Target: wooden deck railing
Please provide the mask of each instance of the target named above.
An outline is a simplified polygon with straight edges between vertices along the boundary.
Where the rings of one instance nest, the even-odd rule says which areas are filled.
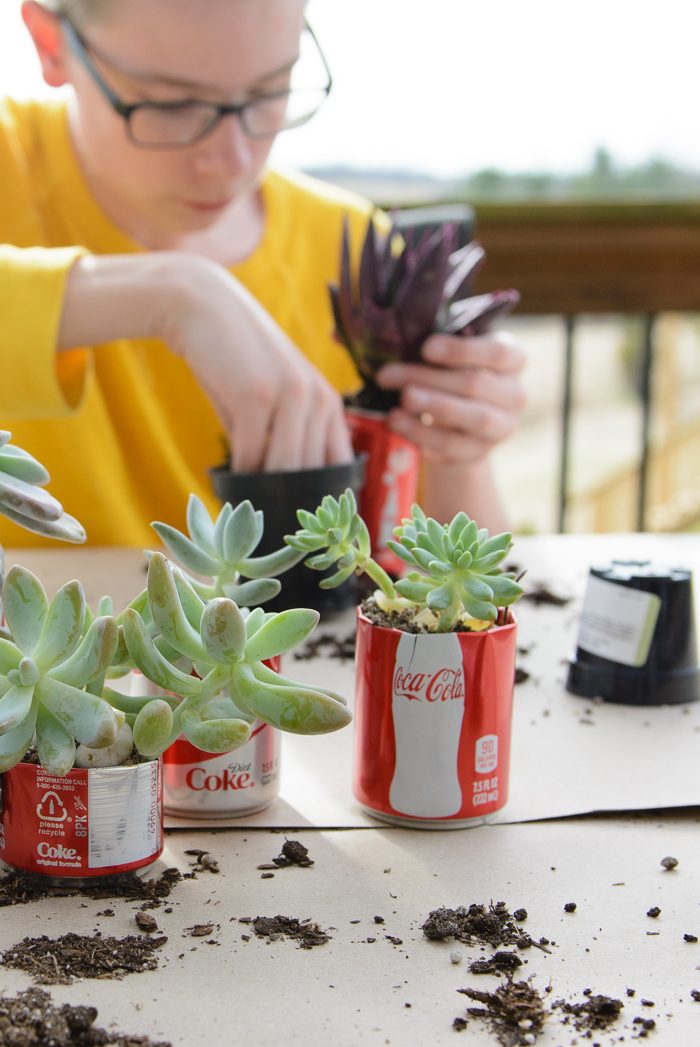
[[[487,250],[487,259],[480,275],[478,289],[515,286],[521,293],[520,315],[560,315],[563,319],[563,349],[565,360],[562,394],[559,493],[559,529],[565,531],[571,503],[569,467],[569,431],[576,396],[572,383],[577,321],[585,313],[643,316],[640,350],[642,416],[639,437],[639,462],[623,476],[615,476],[596,494],[600,504],[592,510],[591,529],[606,529],[615,500],[621,497],[624,488],[636,490],[636,528],[673,529],[683,527],[700,508],[697,493],[688,491],[687,455],[700,447],[700,425],[679,433],[666,431],[659,446],[651,444],[653,370],[665,348],[658,336],[656,318],[665,313],[700,312],[700,203],[474,204],[477,237]],[[680,473],[686,490],[671,489]],[[606,513],[602,504],[607,500],[610,510]]]

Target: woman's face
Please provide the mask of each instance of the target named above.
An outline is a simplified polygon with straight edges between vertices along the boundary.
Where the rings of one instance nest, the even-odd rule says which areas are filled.
[[[155,0],[113,0],[104,16],[79,28],[95,67],[123,102],[202,100],[234,104],[246,101],[254,95],[283,89],[288,85],[290,68],[299,53],[299,39],[303,24],[304,0]],[[66,48],[66,75],[75,92],[71,114],[71,127],[84,170],[100,201],[113,213],[129,215],[131,229],[141,216],[150,237],[167,239],[213,226],[234,202],[256,191],[272,143],[271,139],[257,140],[247,136],[237,116],[227,116],[204,139],[184,148],[151,150],[138,147],[128,139],[124,120],[115,113],[81,61]]]

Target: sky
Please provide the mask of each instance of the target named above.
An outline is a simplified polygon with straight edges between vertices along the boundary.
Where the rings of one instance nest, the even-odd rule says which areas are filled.
[[[334,90],[325,107],[308,126],[281,135],[273,153],[278,163],[294,167],[341,165],[421,171],[450,178],[491,166],[513,171],[542,170],[569,172],[588,167],[596,147],[605,146],[622,167],[658,156],[700,170],[700,61],[700,0],[488,0],[309,0],[308,16],[326,52],[334,77]],[[0,0],[0,93],[28,94],[46,92],[18,13],[19,0]]]

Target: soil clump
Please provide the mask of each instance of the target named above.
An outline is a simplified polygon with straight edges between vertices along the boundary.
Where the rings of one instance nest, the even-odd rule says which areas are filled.
[[[457,990],[472,1000],[485,1006],[467,1008],[467,1016],[485,1021],[490,1030],[504,1047],[535,1044],[538,1033],[542,1030],[547,1014],[542,996],[528,981],[514,982],[508,979],[491,992],[468,988]],[[468,1023],[465,1018],[455,1018],[454,1029],[463,1030]]]
[[[72,932],[54,939],[45,935],[35,938],[25,937],[22,941],[0,953],[0,962],[3,966],[21,970],[29,974],[37,984],[71,984],[75,978],[120,978],[127,974],[155,969],[158,965],[156,950],[168,941],[166,936],[152,937],[130,935],[120,939],[98,933],[92,936],[79,935]]]
[[[292,938],[298,941],[300,948],[308,949],[327,943],[331,937],[315,923],[310,920],[300,920],[296,918],[279,915],[275,917],[256,917],[252,922],[253,929],[258,937],[266,937],[270,942],[284,938]]]
[[[145,1036],[132,1036],[105,1030],[94,1025],[98,1013],[95,1007],[64,1004],[55,1007],[48,992],[37,988],[29,988],[12,997],[0,997],[0,1047],[173,1047],[169,1042],[162,1041],[156,1042]]]
[[[514,915],[510,913],[505,903],[500,901],[489,906],[473,903],[467,908],[461,906],[455,909],[441,908],[431,911],[421,928],[426,938],[436,941],[452,938],[468,945],[477,942],[487,944],[495,948],[505,945],[516,945],[521,948],[533,946],[547,951],[548,939],[536,941],[520,927],[516,924]],[[525,910],[515,910],[519,913]]]
[[[13,871],[0,879],[0,907],[28,903],[47,898],[79,896],[97,900],[119,898],[129,901],[143,901],[146,909],[160,906],[163,900],[168,897],[176,883],[182,879],[182,875],[176,868],[168,868],[157,878],[145,879],[132,874],[97,877],[93,880],[76,885],[68,883],[56,885],[47,882],[41,877],[34,877]]]

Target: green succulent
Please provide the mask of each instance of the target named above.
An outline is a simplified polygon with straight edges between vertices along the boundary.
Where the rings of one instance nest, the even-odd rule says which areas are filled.
[[[0,429],[0,513],[27,530],[46,536],[80,544],[86,540],[86,533],[82,526],[75,518],[64,512],[62,505],[43,488],[50,481],[50,475],[43,465],[24,450],[11,444],[11,432]]]
[[[491,537],[463,512],[458,513],[449,524],[442,525],[414,505],[411,514],[394,531],[397,540],[389,540],[388,547],[411,568],[405,577],[394,583],[372,558],[367,528],[358,514],[354,494],[349,489],[337,500],[327,495],[315,513],[299,510],[297,515],[301,528],[293,535],[285,536],[285,541],[293,548],[310,556],[306,561],[307,566],[320,570],[336,565],[337,573],[319,583],[328,587],[340,585],[354,572],[367,574],[379,587],[374,599],[383,611],[411,611],[421,626],[429,631],[446,632],[461,624],[476,628],[496,621],[499,607],[511,606],[523,593],[515,579],[504,572],[501,565],[512,543],[512,535],[505,533]]]
[[[264,662],[297,646],[310,635],[318,621],[318,612],[307,609],[291,609],[273,615],[258,608],[242,611],[230,597],[220,596],[204,599],[184,573],[174,570],[161,553],[152,554],[149,564],[147,594],[150,613],[159,635],[154,641],[142,616],[133,606],[123,613],[124,640],[134,664],[148,679],[173,696],[159,698],[123,696],[105,687],[104,695],[133,722],[134,742],[144,756],[157,756],[181,734],[200,749],[212,752],[226,752],[248,741],[253,720],[260,719],[286,732],[309,734],[324,733],[344,727],[352,719],[343,698],[329,690],[302,685],[271,670]],[[166,648],[195,668],[196,676],[181,670],[157,642],[163,640]]]
[[[170,525],[154,521],[153,527],[170,553],[186,570],[211,579],[208,583],[188,575],[189,583],[201,597],[207,600],[217,596],[226,596],[240,606],[252,607],[267,601],[279,593],[282,585],[274,575],[284,572],[304,558],[286,546],[265,556],[251,556],[262,538],[264,524],[263,513],[254,509],[250,501],[241,502],[235,509],[228,503],[224,503],[215,521],[198,497],[191,493],[187,507],[187,525],[189,537]]]
[[[49,600],[39,580],[23,567],[13,565],[8,572],[2,589],[7,632],[0,640],[0,773],[8,770],[22,759],[35,738],[40,763],[56,775],[64,775],[73,767],[77,743],[96,748],[109,746],[116,740],[120,724],[113,708],[104,698],[88,689],[90,683],[102,677],[111,663],[118,646],[118,625],[113,617],[104,614],[86,623],[87,610],[83,589],[78,581],[68,582]]]

